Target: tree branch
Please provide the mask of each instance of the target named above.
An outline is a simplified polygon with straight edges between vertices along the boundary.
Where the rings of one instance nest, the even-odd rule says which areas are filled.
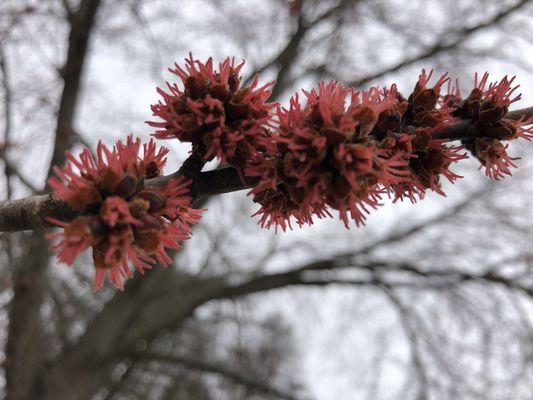
[[[425,365],[420,350],[420,342],[416,322],[412,317],[407,306],[403,304],[402,300],[400,298],[389,285],[385,284],[381,286],[385,295],[397,312],[399,320],[404,332],[407,341],[410,348],[411,358],[412,364],[418,378],[418,390],[417,399],[427,399],[429,383]]]
[[[254,76],[263,72],[273,66],[277,66],[278,70],[276,78],[276,83],[272,91],[271,98],[274,99],[278,98],[286,88],[289,80],[289,74],[291,70],[291,66],[299,55],[299,49],[306,36],[309,31],[320,23],[340,12],[349,5],[356,2],[348,0],[341,0],[338,4],[327,11],[312,21],[307,21],[301,12],[297,19],[297,25],[296,29],[285,46],[278,55],[267,62],[262,66],[258,68],[245,80],[245,85],[250,84]]]
[[[69,221],[79,215],[65,203],[55,200],[49,195],[39,195],[17,200],[8,200],[0,202],[0,232],[40,229],[55,226],[46,219],[50,217],[64,221]],[[191,179],[190,193],[196,202],[201,201],[213,195],[228,193],[252,188],[257,181],[253,178],[246,177],[239,171],[230,167],[203,172],[199,172],[201,168],[198,164],[194,154],[185,162],[191,165],[185,166],[173,174],[148,180],[146,185],[164,185],[170,180],[183,175]],[[449,127],[434,133],[434,138],[453,140],[473,138],[478,132],[472,124],[463,120]],[[507,113],[506,118],[516,120],[533,116],[533,106]],[[195,172],[189,171],[190,167],[195,167]]]
[[[40,190],[22,174],[17,167],[13,164],[11,160],[8,159],[4,148],[3,160],[5,166],[6,176],[10,177],[11,176],[16,176],[20,181],[24,185],[33,192],[36,193]]]
[[[154,361],[165,362],[171,364],[179,364],[189,369],[219,375],[236,383],[244,386],[250,389],[282,399],[289,400],[297,400],[297,397],[283,390],[264,383],[254,378],[250,377],[221,365],[172,354],[162,354],[154,352],[136,352],[125,356],[148,361]]]
[[[417,55],[407,58],[402,61],[379,72],[356,79],[349,85],[356,86],[362,86],[374,80],[413,64],[420,61],[427,59],[445,51],[448,51],[456,48],[475,33],[481,30],[492,26],[499,23],[504,19],[530,2],[530,0],[522,0],[512,6],[501,11],[495,15],[489,20],[483,23],[469,27],[463,28],[455,32],[456,39],[447,43],[443,38],[438,40],[424,51]]]
[[[47,286],[46,268],[49,258],[48,243],[40,232],[35,232],[23,245],[27,252],[24,257],[19,257],[13,267],[13,297],[10,303],[9,320],[6,349],[6,377],[5,391],[7,400],[16,400],[28,398],[42,398],[46,369],[43,364],[46,357],[46,346],[45,335],[41,325],[41,312]],[[69,17],[70,29],[67,57],[61,72],[64,83],[57,115],[56,135],[52,157],[47,176],[51,175],[53,166],[62,164],[67,150],[75,136],[72,127],[83,69],[86,63],[88,44],[101,0],[82,0],[77,11]],[[4,214],[12,223],[18,220],[39,224],[44,219],[40,212],[49,213],[45,211],[68,215],[64,205],[54,202],[49,196],[39,197],[25,201],[28,209],[24,212],[19,200],[16,214],[9,217]]]
[[[73,126],[73,122],[76,109],[83,70],[85,66],[89,41],[95,20],[96,14],[100,4],[100,0],[84,0],[77,11],[69,15],[71,31],[70,31],[68,52],[66,63],[60,72],[64,81],[64,85],[59,107],[54,148],[50,166],[47,176],[51,176],[53,165],[59,165],[63,162],[65,153],[75,141],[76,135]]]

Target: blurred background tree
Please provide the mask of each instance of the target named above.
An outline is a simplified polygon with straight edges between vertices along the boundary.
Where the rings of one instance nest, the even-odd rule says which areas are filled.
[[[109,287],[95,295],[91,291],[92,266],[88,257],[71,270],[55,262],[42,232],[2,235],[1,244],[0,334],[3,360],[0,390],[6,399],[467,399],[530,399],[533,388],[533,326],[532,221],[531,148],[515,146],[512,151],[524,157],[515,176],[493,186],[471,162],[458,170],[469,179],[448,188],[449,197],[429,196],[418,204],[387,204],[370,217],[367,226],[346,231],[339,221],[320,222],[312,227],[283,234],[260,230],[249,216],[256,208],[244,192],[208,199],[208,212],[170,269],[155,268],[142,279],[132,278],[123,294]],[[273,97],[283,103],[299,88],[310,88],[319,80],[336,79],[363,89],[372,84],[399,83],[400,89],[411,89],[422,66],[461,77],[467,89],[474,71],[518,75],[526,107],[533,98],[533,7],[530,0],[480,0],[179,0],[3,0],[0,4],[0,44],[2,196],[14,199],[44,190],[51,165],[62,164],[65,151],[125,137],[130,131],[148,138],[149,105],[157,99],[155,87],[165,84],[166,68],[192,51],[197,58],[236,56],[247,60],[246,77],[260,71],[263,80],[277,80]],[[177,168],[188,152],[187,146],[167,142],[174,152],[169,167]]]

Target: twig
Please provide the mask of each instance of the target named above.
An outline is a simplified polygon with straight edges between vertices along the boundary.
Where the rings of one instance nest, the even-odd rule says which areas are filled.
[[[445,51],[449,51],[456,48],[477,32],[483,29],[493,26],[528,4],[531,0],[522,0],[517,3],[501,11],[495,15],[489,20],[476,25],[460,29],[454,32],[456,37],[455,40],[448,42],[442,39],[436,41],[433,45],[426,48],[426,50],[417,55],[407,58],[396,64],[376,73],[359,78],[350,83],[353,86],[362,86],[376,79],[397,71],[423,60],[427,59]]]

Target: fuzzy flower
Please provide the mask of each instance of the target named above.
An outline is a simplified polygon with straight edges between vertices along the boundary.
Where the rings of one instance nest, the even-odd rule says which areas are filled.
[[[499,81],[493,82],[486,88],[489,76],[486,72],[478,83],[478,75],[476,73],[475,77],[474,89],[471,96],[475,99],[477,96],[479,99],[479,119],[493,122],[501,118],[511,104],[521,99],[521,94],[513,96],[514,92],[519,88],[519,85],[513,86],[515,78],[514,76],[510,79],[506,76]]]
[[[519,158],[511,158],[507,153],[508,144],[504,145],[501,141],[493,138],[484,137],[482,138],[476,138],[472,145],[466,146],[472,153],[482,164],[479,168],[484,167],[486,175],[491,179],[498,180],[512,175],[511,169],[512,167],[516,168],[517,166],[512,162]]]
[[[462,100],[459,95],[446,97],[444,101],[450,106],[455,108],[453,115],[464,120],[469,120],[479,133],[478,137],[462,141],[464,145],[481,163],[481,167],[485,166],[487,176],[492,179],[500,179],[511,174],[511,168],[516,166],[513,162],[516,158],[509,157],[506,150],[509,145],[505,145],[500,141],[522,138],[530,141],[533,137],[533,127],[525,127],[533,122],[533,118],[521,118],[517,120],[506,119],[505,117],[511,104],[519,100],[521,95],[515,93],[519,86],[514,84],[515,77],[509,78],[505,76],[499,81],[489,82],[489,75],[486,71],[481,78],[475,73],[474,82],[474,87],[468,97]]]
[[[397,85],[393,84],[390,88],[383,88],[381,94],[382,98],[389,98],[390,105],[381,112],[374,128],[371,132],[377,139],[382,140],[390,133],[400,131],[405,123],[405,117],[409,107],[409,102],[398,92]],[[391,101],[390,99],[394,99],[396,101]]]
[[[388,195],[394,201],[408,199],[414,202],[423,197],[428,189],[445,196],[442,184],[444,178],[452,183],[462,177],[451,170],[454,163],[469,157],[462,149],[468,149],[485,167],[488,178],[499,179],[509,174],[515,158],[508,157],[504,141],[518,138],[533,139],[533,118],[505,119],[509,106],[520,99],[513,77],[490,83],[486,72],[479,79],[476,73],[474,88],[468,97],[463,99],[457,79],[453,84],[445,73],[431,83],[433,71],[422,70],[411,94],[406,98],[399,93],[396,85],[381,89],[373,88],[361,93],[333,82],[319,84],[317,89],[305,93],[307,103],[302,106],[297,95],[291,99],[289,109],[277,108],[277,150],[247,168],[247,173],[260,181],[251,193],[260,205],[261,224],[265,226],[278,225],[285,229],[289,218],[295,218],[298,224],[311,223],[314,216],[322,217],[330,215],[329,209],[337,210],[345,225],[351,218],[358,224],[363,224],[367,213],[380,205],[383,195]],[[454,146],[437,135],[460,120],[467,120],[470,134],[474,132],[478,136]]]
[[[405,177],[401,182],[393,182],[387,187],[387,191],[394,201],[408,199],[414,203],[425,196],[425,192],[429,189],[441,195],[445,195],[441,183],[442,177],[453,183],[462,177],[454,173],[450,168],[454,163],[469,157],[460,151],[465,147],[449,145],[442,140],[432,138],[431,132],[441,128],[437,127],[418,128],[408,133],[397,134],[391,133],[381,141],[381,147],[392,155],[399,151],[409,155],[407,163],[401,170]]]
[[[516,120],[503,119],[502,122],[510,131],[512,133],[506,139],[509,140],[520,138],[525,139],[529,141],[533,140],[533,116],[528,118],[522,117]]]
[[[438,127],[429,129],[415,131],[412,141],[413,151],[409,164],[412,173],[411,176],[416,183],[414,186],[432,190],[442,195],[445,195],[441,185],[441,177],[445,178],[452,183],[463,177],[450,170],[450,166],[454,163],[469,157],[460,151],[465,147],[445,144],[443,140],[431,139],[431,131],[439,129]]]
[[[254,77],[250,85],[242,87],[240,72],[245,62],[236,65],[234,59],[227,58],[215,69],[211,57],[204,63],[194,59],[191,54],[186,61],[185,69],[176,64],[170,71],[180,78],[182,85],[167,83],[168,92],[158,87],[162,100],[152,106],[152,113],[161,121],[148,121],[149,125],[156,128],[155,137],[161,139],[176,138],[183,142],[189,142],[200,151],[206,162],[216,157],[223,161],[236,166],[241,166],[262,152],[269,150],[274,146],[269,128],[272,109],[276,104],[266,102],[271,93],[269,89],[272,82],[258,88],[258,76]]]
[[[165,249],[179,249],[181,241],[191,238],[191,226],[200,219],[200,210],[195,210],[190,207],[191,198],[187,196],[189,183],[182,177],[159,186],[146,184],[147,180],[160,175],[168,152],[166,148],[157,149],[153,140],[141,147],[140,139],[134,140],[130,134],[125,144],[119,140],[111,150],[101,143],[97,145],[96,160],[86,148],[77,158],[68,152],[65,167],[54,169],[56,176],[49,179],[48,183],[54,189],[53,198],[64,201],[82,215],[67,223],[53,219],[49,220],[64,229],[60,232],[49,235],[50,239],[57,240],[53,248],[58,254],[58,259],[70,265],[85,250],[91,246],[96,273],[94,283],[95,290],[102,287],[105,276],[109,271],[109,278],[115,287],[123,289],[124,280],[132,275],[130,263],[142,274],[156,262],[166,266],[172,261]]]
[[[381,197],[384,192],[384,188],[401,182],[405,179],[408,172],[403,169],[406,164],[403,153],[399,152],[390,158],[386,157],[387,153],[369,145],[348,143],[350,144],[341,144],[334,148],[331,162],[335,172],[332,188],[327,192],[326,196],[328,205],[339,212],[339,216],[347,228],[349,224],[349,218],[355,221],[357,225],[364,224],[367,215],[371,209],[376,209],[380,204]]]
[[[412,103],[415,113],[420,110],[429,111],[434,110],[438,102],[441,88],[445,83],[449,82],[449,78],[446,73],[441,75],[433,87],[428,87],[428,85],[431,80],[434,71],[432,69],[428,74],[424,68],[422,71],[412,93],[409,97],[409,101]]]
[[[405,114],[406,123],[419,127],[427,127],[442,126],[453,123],[456,119],[452,114],[453,109],[442,104],[440,93],[443,87],[449,80],[447,73],[441,75],[435,84],[431,87],[428,86],[433,74],[433,69],[428,73],[423,69],[415,86],[411,94],[408,99],[409,108],[406,116]],[[440,102],[441,107],[437,107]]]
[[[462,98],[458,80],[452,84],[446,73],[442,75],[432,84],[433,71],[422,70],[411,94],[406,98],[399,93],[396,85],[381,89],[375,87],[361,93],[334,82],[318,84],[318,88],[305,93],[306,103],[302,105],[297,95],[292,98],[288,109],[277,108],[277,151],[272,151],[248,166],[245,173],[258,178],[258,183],[251,193],[261,206],[259,212],[262,226],[290,226],[289,219],[294,218],[299,225],[312,223],[313,217],[330,216],[330,209],[336,210],[346,226],[351,218],[359,225],[363,223],[368,213],[379,206],[385,194],[395,201],[408,199],[414,202],[424,197],[428,189],[445,196],[442,184],[443,178],[452,183],[462,177],[451,170],[454,164],[468,157],[463,148],[469,150],[485,166],[488,178],[499,179],[509,174],[514,160],[506,154],[507,146],[500,141],[520,138],[533,139],[533,118],[513,120],[504,118],[510,105],[520,99],[513,77],[490,83],[486,72],[479,80],[476,74],[474,88],[468,97]],[[452,145],[435,134],[450,127],[461,119],[470,121],[471,131],[478,132],[479,137],[463,141],[462,145]]]
[[[247,175],[259,177],[259,183],[252,191],[255,201],[262,205],[258,213],[262,215],[260,223],[264,226],[279,226],[284,229],[291,224],[289,220],[292,216],[299,225],[312,223],[312,216],[320,217],[331,216],[329,208],[337,210],[341,219],[348,225],[348,217],[361,224],[369,210],[377,207],[384,187],[404,180],[407,172],[401,169],[407,164],[402,153],[392,155],[377,148],[374,139],[369,136],[379,120],[381,113],[398,106],[398,98],[394,92],[385,93],[374,87],[366,92],[358,93],[335,82],[319,83],[318,88],[305,93],[307,102],[303,107],[297,94],[291,99],[289,109],[278,108],[278,152],[261,163],[246,170]]]
[[[474,83],[474,87],[469,96],[465,99],[460,107],[454,113],[464,119],[471,119],[481,130],[486,131],[493,130],[501,125],[502,120],[508,111],[510,105],[521,98],[521,94],[515,95],[515,91],[518,89],[519,85],[513,85],[515,77],[509,78],[506,76],[499,81],[489,83],[489,74],[485,72],[480,80],[477,73],[475,74]]]

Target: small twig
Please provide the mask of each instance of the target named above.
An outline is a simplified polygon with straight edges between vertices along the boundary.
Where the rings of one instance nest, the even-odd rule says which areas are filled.
[[[419,54],[404,59],[400,62],[384,69],[376,73],[361,77],[351,82],[351,85],[357,87],[362,86],[374,80],[412,65],[447,51],[455,50],[468,39],[478,32],[484,29],[489,28],[499,23],[504,19],[516,12],[528,4],[531,0],[522,0],[507,8],[502,10],[497,13],[489,20],[469,27],[464,27],[452,32],[447,32],[445,37],[444,36],[436,41]],[[445,39],[452,36],[456,38],[450,41]]]
[[[33,192],[36,193],[40,191],[33,183],[29,181],[7,157],[7,156],[4,151],[4,156],[3,160],[5,165],[6,173],[6,175],[13,175],[17,177],[20,181],[23,184],[29,189]],[[10,196],[7,197],[10,198]]]

